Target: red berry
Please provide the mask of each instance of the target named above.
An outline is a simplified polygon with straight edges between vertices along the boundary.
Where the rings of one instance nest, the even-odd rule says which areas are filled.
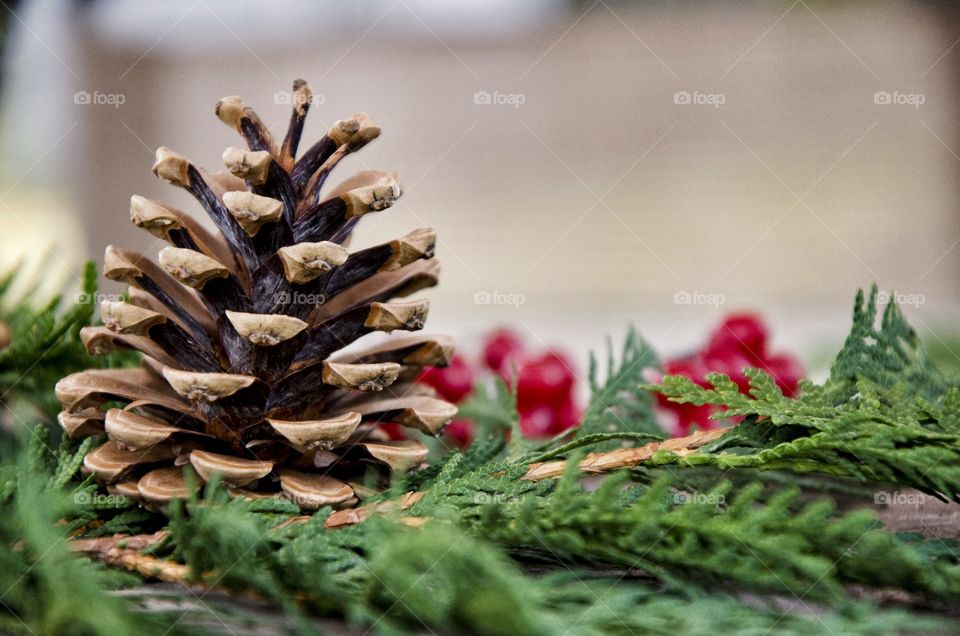
[[[522,412],[544,404],[557,404],[567,401],[574,384],[575,378],[569,362],[561,355],[555,352],[548,352],[540,357],[529,361],[521,368],[518,380],[518,407]]]
[[[505,329],[500,329],[491,334],[484,347],[483,354],[484,363],[490,370],[499,374],[508,380],[513,373],[512,366],[519,368],[524,347],[520,338],[512,331]]]
[[[400,440],[407,439],[406,435],[404,431],[404,427],[396,423],[384,423],[380,425],[380,429],[387,435],[390,440]]]
[[[561,404],[554,409],[555,414],[552,434],[557,434],[574,427],[578,425],[583,414],[576,404],[572,399],[568,399],[567,401]]]
[[[548,404],[540,404],[529,409],[521,413],[520,422],[520,429],[525,437],[536,439],[548,438],[555,434],[556,424],[556,415],[553,408]]]
[[[668,433],[672,437],[688,435],[694,428],[704,430],[716,427],[719,423],[710,419],[710,415],[715,412],[715,407],[708,405],[699,406],[691,404],[682,404],[658,400],[659,404],[662,408],[661,413],[665,416],[663,422]]]
[[[436,367],[426,368],[421,374],[418,381],[433,387],[443,399],[454,403],[458,403],[471,393],[474,383],[474,373],[462,356],[454,356],[449,366],[444,368]]]
[[[798,390],[798,381],[804,377],[804,371],[802,366],[796,358],[787,354],[776,354],[768,357],[761,366],[768,373],[772,376],[782,391],[789,397],[795,396]]]
[[[703,357],[697,354],[686,357],[664,361],[664,375],[675,375],[684,376],[702,386],[706,386],[705,377],[710,371],[709,367],[705,363]]]
[[[690,434],[694,428],[701,430],[708,430],[716,427],[719,423],[709,418],[715,411],[715,407],[708,405],[699,406],[691,404],[683,404],[674,406],[678,407],[674,411],[677,417],[674,428],[673,435],[684,436]]]
[[[705,353],[703,357],[704,363],[711,373],[722,373],[728,375],[737,385],[740,392],[745,394],[749,392],[749,379],[743,372],[745,368],[761,366],[760,362],[751,358],[738,351],[730,351],[721,353]]]
[[[745,368],[753,367],[763,369],[772,376],[785,395],[792,397],[797,393],[799,380],[803,377],[803,370],[798,360],[792,356],[784,354],[766,355],[768,334],[765,326],[757,316],[750,314],[735,314],[727,317],[713,333],[707,346],[701,351],[687,357],[665,361],[663,374],[685,376],[700,386],[708,386],[705,376],[712,372],[727,374],[735,383],[741,393],[749,392],[749,380],[743,372]],[[715,428],[719,424],[708,417],[718,409],[711,405],[676,404],[658,394],[658,404],[674,417],[670,425],[672,435],[687,435],[694,426],[703,429]],[[729,417],[730,422],[738,423],[742,417]]]
[[[672,421],[668,422],[669,432],[672,436],[683,436],[689,434],[692,428],[707,429],[715,427],[717,423],[709,419],[715,408],[709,405],[698,406],[693,404],[683,404],[669,401],[665,396],[657,394],[658,403],[661,408],[672,415]],[[700,386],[706,386],[710,384],[704,379],[713,369],[707,363],[704,356],[697,354],[684,358],[664,361],[664,374],[669,375],[677,375],[686,377]]]
[[[708,352],[720,354],[732,352],[739,352],[747,357],[755,360],[764,358],[768,336],[766,327],[757,315],[746,314],[735,314],[728,316],[720,326],[714,331],[706,348]]]
[[[459,419],[453,421],[444,428],[444,434],[449,438],[452,443],[461,448],[468,446],[473,438],[473,422],[463,419]]]

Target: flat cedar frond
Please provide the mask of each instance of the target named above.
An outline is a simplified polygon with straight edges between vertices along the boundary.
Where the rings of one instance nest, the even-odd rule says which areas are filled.
[[[501,378],[496,378],[491,387],[481,383],[477,384],[466,401],[459,405],[459,416],[474,421],[480,429],[477,434],[492,433],[501,435],[506,430],[512,430],[518,427],[519,415],[516,406],[516,393]]]
[[[891,298],[884,310],[878,327],[876,323],[880,301],[877,286],[873,285],[866,300],[862,289],[857,295],[851,332],[832,365],[829,379],[824,388],[829,399],[837,404],[856,396],[860,380],[868,380],[886,390],[902,384],[912,394],[937,401],[947,390],[947,381],[943,374],[931,363],[914,330],[907,322],[898,306]]]
[[[0,356],[0,403],[8,406],[22,420],[35,418],[38,412],[52,420],[59,410],[59,405],[51,390],[55,383],[66,372],[72,372],[90,366],[92,361],[79,338],[79,330],[92,324],[97,288],[97,273],[93,262],[88,262],[84,268],[81,280],[81,290],[74,303],[67,306],[63,295],[47,300],[39,308],[33,291],[2,303],[16,277],[16,271],[11,271],[0,280],[0,328]],[[113,366],[131,363],[128,357],[115,355],[102,359],[103,366]]]
[[[917,564],[899,573],[876,575],[885,582],[909,580],[947,595],[955,581],[950,567],[918,576],[917,571],[930,565],[886,535],[888,542],[874,546],[869,516],[832,521],[832,511],[823,506],[807,511],[795,525],[787,512],[794,501],[785,499],[763,513],[750,506],[755,490],[742,493],[724,522],[698,526],[714,514],[705,506],[676,506],[665,483],[630,502],[619,495],[621,488],[613,481],[595,496],[584,492],[572,481],[558,488],[519,482],[506,464],[502,480],[484,481],[489,497],[462,496],[475,488],[476,473],[439,481],[448,494],[423,499],[415,508],[437,515],[430,523],[412,530],[386,515],[337,531],[324,530],[322,514],[303,524],[270,527],[267,521],[231,502],[217,524],[202,502],[190,502],[172,532],[194,570],[209,571],[212,580],[245,553],[256,567],[243,566],[227,574],[231,585],[270,596],[279,585],[285,595],[318,613],[346,615],[358,624],[403,634],[427,629],[447,633],[473,632],[486,634],[645,633],[676,629],[683,633],[726,633],[740,626],[795,634],[820,633],[824,624],[845,633],[870,633],[902,628],[919,631],[942,629],[944,624],[902,612],[880,610],[867,604],[845,606],[842,612],[821,609],[817,619],[747,606],[730,596],[696,588],[668,589],[616,576],[598,576],[581,569],[539,577],[523,573],[497,544],[518,548],[578,567],[588,560],[616,564],[615,551],[629,545],[621,558],[627,567],[655,563],[660,573],[677,572],[705,560],[716,576],[731,565],[721,551],[711,556],[708,550],[729,544],[751,561],[735,568],[735,575],[753,584],[747,565],[757,565],[756,578],[773,588],[784,588],[774,577],[792,575],[798,591],[808,602],[836,591],[844,566],[830,567],[841,555],[840,541],[852,541],[866,529],[869,550],[858,559],[876,558],[878,550],[890,548],[889,560],[911,557]],[[630,543],[645,534],[659,536],[668,523],[682,528],[648,559],[636,557],[646,544]],[[811,554],[779,555],[776,536],[755,540],[775,528],[788,544],[810,549]],[[705,542],[685,557],[682,550],[690,547],[697,539]],[[822,539],[815,538],[826,519],[828,528]],[[519,484],[528,491],[505,495]],[[756,562],[765,558],[773,573]],[[219,545],[212,551],[205,549],[212,541]],[[744,532],[742,543],[733,533]],[[621,535],[627,524],[634,530]],[[879,561],[878,570],[891,561]],[[547,515],[537,522],[538,511]]]
[[[851,333],[833,364],[830,378],[821,386],[803,381],[798,398],[785,397],[768,374],[758,369],[746,370],[751,385],[750,395],[744,395],[728,377],[719,373],[707,376],[712,388],[704,388],[681,376],[666,377],[660,386],[650,387],[676,402],[714,405],[724,408],[722,416],[744,416],[744,422],[698,453],[685,456],[659,452],[651,459],[654,465],[707,466],[822,473],[865,481],[888,482],[911,487],[945,499],[960,499],[960,389],[950,387],[942,374],[928,362],[915,334],[894,303],[888,304],[879,327],[875,326],[877,311],[877,290],[873,288],[868,302],[858,293]]]
[[[590,401],[580,426],[576,430],[575,437],[580,438],[600,433],[623,432],[634,432],[661,435],[663,431],[658,424],[653,408],[654,404],[651,394],[639,388],[649,379],[647,374],[652,370],[658,370],[660,365],[655,352],[631,325],[622,347],[618,361],[611,340],[607,340],[607,363],[603,381],[600,380],[596,356],[591,353],[589,371]],[[610,447],[610,443],[600,447]]]
[[[886,533],[870,511],[839,512],[830,499],[810,500],[803,489],[788,483],[772,487],[749,482],[754,469],[778,470],[779,476],[813,472],[860,480],[888,481],[953,496],[959,489],[960,394],[954,389],[935,390],[939,381],[910,345],[903,326],[889,309],[888,330],[848,341],[834,377],[824,387],[806,383],[799,399],[787,399],[764,372],[750,371],[752,395],[743,396],[726,376],[713,376],[707,389],[681,378],[667,378],[658,389],[674,399],[721,405],[745,421],[730,431],[711,431],[681,453],[679,443],[630,426],[557,438],[546,444],[507,447],[502,436],[480,435],[469,449],[398,479],[386,494],[371,497],[363,508],[302,516],[295,505],[282,499],[232,500],[215,478],[200,495],[172,504],[165,529],[133,513],[152,515],[129,505],[73,511],[67,526],[89,537],[108,537],[129,521],[133,532],[168,531],[167,539],[142,554],[118,554],[117,565],[142,572],[152,566],[236,593],[252,593],[302,618],[300,612],[347,617],[358,625],[399,632],[424,630],[525,634],[639,632],[727,632],[746,627],[786,633],[877,633],[952,629],[911,612],[882,611],[869,602],[852,605],[845,597],[850,586],[896,594],[919,603],[950,603],[960,591],[960,570],[947,544],[932,544]],[[594,382],[593,421],[613,424],[629,413],[642,418],[646,387],[630,390],[626,378],[639,384],[641,376],[620,365],[605,385]],[[633,482],[638,473],[623,469],[586,489],[579,467],[622,452],[639,453],[657,479]],[[38,447],[36,460],[60,482],[75,471],[84,449],[67,448],[54,454]],[[799,599],[803,609],[812,601],[816,617],[767,611],[737,600],[740,592],[764,599]],[[691,489],[687,476],[698,466],[733,469],[737,484],[716,480],[705,490]],[[493,395],[486,410],[502,420],[513,419],[512,395]],[[563,478],[523,479],[537,462],[556,463]],[[628,337],[624,365],[646,366],[639,341]],[[576,573],[533,576],[520,570],[516,560]],[[850,377],[854,359],[883,361]],[[92,492],[92,483],[67,482],[74,492]],[[605,399],[603,386],[614,386],[618,408]],[[895,359],[905,365],[892,375],[882,373]],[[629,446],[611,453],[611,444]]]
[[[76,494],[80,491],[66,492],[52,486],[60,481],[57,475],[47,470],[57,461],[45,448],[46,434],[39,425],[29,449],[15,461],[3,464],[0,470],[0,587],[3,593],[0,608],[0,631],[5,634],[77,634],[104,636],[115,634],[178,634],[184,632],[171,622],[163,626],[154,616],[134,616],[120,599],[108,594],[106,590],[137,583],[138,578],[99,567],[90,561],[71,558],[66,540],[73,526],[57,522],[64,516],[71,517],[81,512]],[[63,457],[63,464],[73,463],[75,459]]]
[[[634,568],[668,582],[676,578],[691,578],[702,583],[727,581],[747,589],[786,594],[805,592],[811,598],[839,598],[843,584],[855,583],[880,588],[899,588],[946,600],[960,589],[960,566],[929,562],[880,528],[868,510],[838,515],[829,499],[802,503],[799,489],[786,489],[761,502],[758,498],[763,488],[757,483],[734,492],[726,481],[707,493],[675,493],[667,478],[625,496],[626,473],[608,477],[598,491],[586,492],[578,482],[576,469],[560,482],[521,486],[508,469],[495,478],[475,473],[437,485],[408,514],[429,515],[453,508],[471,531],[498,544],[534,553],[551,562]]]
[[[434,479],[449,466],[455,464],[460,471],[465,472],[476,469],[488,464],[498,458],[506,447],[506,441],[503,434],[482,434],[478,432],[470,446],[463,453],[455,452],[449,453],[439,461],[409,475],[402,480],[400,487],[392,490],[401,493],[419,489]]]

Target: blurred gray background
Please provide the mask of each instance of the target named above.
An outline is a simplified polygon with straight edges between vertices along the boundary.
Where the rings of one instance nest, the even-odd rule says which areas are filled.
[[[897,293],[925,337],[950,328],[958,307],[960,139],[957,80],[960,51],[956,12],[938,5],[912,2],[619,3],[615,2],[385,0],[357,3],[188,0],[161,3],[107,0],[91,2],[23,2],[13,6],[5,49],[0,166],[1,262],[8,263],[27,247],[52,242],[66,277],[110,242],[146,250],[154,240],[127,223],[129,198],[134,192],[196,210],[184,194],[158,182],[150,172],[155,147],[165,144],[214,170],[237,135],[214,118],[213,106],[221,96],[239,94],[282,134],[290,108],[275,95],[303,76],[318,94],[303,143],[312,143],[333,121],[363,110],[384,127],[380,139],[344,163],[337,176],[368,168],[397,170],[407,186],[401,204],[365,220],[353,246],[362,247],[429,225],[440,231],[441,286],[432,290],[431,331],[453,333],[470,349],[492,326],[510,323],[534,339],[568,348],[578,358],[633,322],[665,352],[693,346],[723,313],[747,307],[768,315],[780,345],[798,348],[836,343],[845,335],[854,291],[873,282]]]

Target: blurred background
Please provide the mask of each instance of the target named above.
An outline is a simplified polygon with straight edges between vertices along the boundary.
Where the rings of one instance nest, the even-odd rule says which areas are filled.
[[[52,246],[63,282],[75,277],[84,258],[100,259],[107,243],[157,251],[152,237],[128,224],[128,199],[134,192],[200,212],[185,193],[161,184],[150,172],[156,147],[164,144],[217,171],[222,150],[239,139],[213,116],[219,97],[238,94],[278,131],[286,128],[291,80],[303,76],[317,95],[303,139],[311,143],[336,120],[363,110],[384,128],[380,139],[346,161],[339,177],[367,168],[398,170],[406,186],[401,203],[362,222],[354,247],[368,246],[428,225],[440,231],[441,285],[432,291],[430,331],[455,334],[469,351],[494,325],[512,325],[528,338],[564,348],[578,361],[633,323],[664,353],[695,346],[725,312],[751,308],[767,316],[777,344],[806,352],[831,351],[846,334],[855,290],[873,283],[894,291],[925,339],[945,343],[958,307],[960,137],[957,76],[960,65],[960,14],[947,5],[912,2],[573,2],[557,0],[377,0],[359,3],[291,1],[177,0],[160,3],[126,0],[40,1],[5,4],[0,132],[0,269]]]

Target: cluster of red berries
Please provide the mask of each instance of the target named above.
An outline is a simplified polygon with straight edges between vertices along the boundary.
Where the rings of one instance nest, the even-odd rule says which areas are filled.
[[[575,377],[572,366],[564,355],[556,351],[549,351],[530,357],[519,336],[508,330],[502,329],[491,334],[484,344],[482,359],[486,371],[497,374],[509,384],[515,381],[517,385],[517,403],[520,416],[520,428],[525,436],[531,438],[548,438],[576,425],[582,414],[574,399]],[[427,368],[418,380],[432,387],[446,400],[455,403],[463,401],[473,390],[476,374],[463,356],[455,356],[447,368]],[[469,420],[459,419],[447,426],[445,433],[452,442],[464,447],[472,439],[473,425]]]
[[[705,347],[691,355],[664,361],[664,374],[684,376],[702,386],[710,386],[705,378],[708,374],[717,372],[727,374],[737,385],[741,392],[748,393],[749,381],[742,371],[749,367],[759,368],[769,373],[786,396],[795,396],[799,381],[803,376],[803,369],[798,359],[786,353],[769,353],[768,348],[768,333],[765,325],[757,316],[750,314],[735,314],[729,316],[715,329]],[[659,396],[659,405],[675,416],[675,422],[670,423],[670,433],[674,435],[686,435],[694,425],[702,429],[713,428],[717,423],[708,417],[716,410],[710,405],[677,404]]]
[[[426,368],[417,380],[434,388],[441,397],[455,404],[464,401],[472,392],[477,378],[484,372],[498,375],[509,384],[516,382],[521,431],[528,438],[548,438],[577,425],[583,415],[574,398],[576,378],[568,359],[561,353],[550,350],[531,356],[520,338],[512,331],[501,329],[491,334],[484,343],[481,368],[476,369],[462,356],[456,355],[447,368]],[[769,352],[767,328],[757,316],[750,314],[734,314],[727,317],[713,332],[703,348],[687,356],[665,360],[664,374],[684,376],[702,386],[709,386],[705,376],[715,372],[727,374],[745,394],[749,389],[749,381],[743,370],[752,367],[763,369],[772,376],[785,395],[794,396],[804,372],[800,363],[793,355]],[[708,429],[717,425],[709,416],[717,409],[709,405],[676,404],[658,396],[659,405],[672,418],[665,426],[672,435],[687,435],[693,427]],[[473,437],[473,423],[465,418],[453,421],[445,430],[448,440],[460,446],[467,446]]]

